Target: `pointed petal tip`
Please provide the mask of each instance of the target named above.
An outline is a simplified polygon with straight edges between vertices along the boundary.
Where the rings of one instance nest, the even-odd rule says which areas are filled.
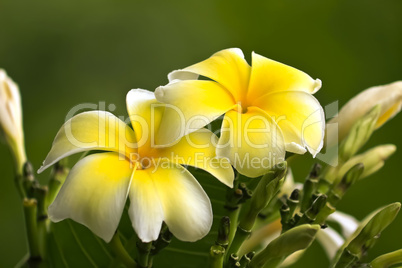
[[[169,83],[175,80],[176,78],[176,74],[180,72],[185,72],[185,70],[181,69],[176,69],[178,70],[174,70],[167,74],[169,75],[167,75]]]
[[[317,78],[314,82],[313,90],[312,94],[316,93],[322,86],[322,82],[321,80]]]
[[[131,98],[135,98],[135,94],[139,94],[143,95],[140,97],[143,99],[153,99],[154,97],[154,92],[145,89],[137,88],[136,89],[132,89],[127,93],[126,98],[126,99]]]
[[[164,94],[164,86],[160,86],[156,88],[154,94],[156,99],[159,100],[159,98],[163,98]]]
[[[42,164],[40,168],[37,170],[37,174],[40,174],[41,173],[49,167],[51,165],[46,165],[46,159],[45,159]]]
[[[225,185],[231,188],[233,188],[234,184],[234,180],[233,180],[229,183],[225,183]]]
[[[308,151],[304,147],[299,144],[295,142],[291,142],[286,144],[285,145],[286,151],[298,154],[304,154]]]
[[[42,173],[45,169],[44,166],[42,166],[37,170],[37,174],[38,174]]]
[[[322,139],[320,143],[320,144],[316,150],[312,148],[308,147],[307,148],[310,153],[311,154],[313,158],[317,158],[316,157],[319,153],[323,147],[324,144],[323,139]]]
[[[235,53],[242,58],[244,58],[244,54],[242,50],[239,48],[233,48],[229,49],[231,50]]]
[[[144,243],[149,243],[157,240],[159,236],[161,229],[160,227],[158,231],[157,229],[157,232],[152,233],[154,234],[146,233],[144,234],[140,232],[137,233],[139,239]]]

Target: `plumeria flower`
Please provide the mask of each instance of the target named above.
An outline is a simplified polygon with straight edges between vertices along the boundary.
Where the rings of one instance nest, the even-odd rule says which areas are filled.
[[[127,107],[133,129],[110,113],[103,111],[92,111],[78,114],[65,123],[59,131],[53,143],[51,150],[39,171],[41,172],[64,157],[80,152],[94,150],[103,150],[105,153],[96,153],[86,156],[73,167],[55,200],[48,208],[50,219],[55,222],[70,218],[86,226],[107,242],[111,240],[116,230],[128,196],[130,201],[129,214],[133,227],[141,240],[147,242],[157,239],[163,221],[167,224],[171,232],[179,239],[185,241],[194,241],[200,239],[209,232],[212,222],[212,213],[210,200],[200,185],[188,170],[181,165],[189,165],[206,170],[226,185],[232,186],[234,176],[232,167],[229,163],[215,157],[215,148],[212,143],[218,138],[206,129],[197,131],[183,137],[178,143],[171,147],[157,148],[153,143],[153,133],[158,129],[165,106],[156,101],[152,92],[139,89],[129,91],[127,98]]]
[[[22,123],[22,114],[20,93],[17,85],[9,78],[4,70],[0,69],[0,131],[3,137],[9,146],[14,157],[16,165],[16,170],[18,174],[22,173],[23,166],[26,161],[26,156],[24,142],[24,135]]]
[[[163,135],[157,135],[157,144],[170,144],[184,135],[205,126],[225,113],[216,154],[220,157],[227,157],[240,173],[250,177],[256,177],[265,173],[275,164],[284,159],[285,151],[302,154],[308,150],[314,156],[322,149],[325,123],[323,109],[317,100],[312,96],[321,86],[321,81],[313,79],[303,72],[252,52],[252,67],[247,63],[240,49],[234,48],[220,51],[203,61],[183,69],[171,72],[168,76],[170,84],[156,88],[155,95],[158,101],[172,105],[178,109],[168,109],[164,115],[165,119],[162,123]],[[198,80],[199,76],[206,77],[208,80]]]

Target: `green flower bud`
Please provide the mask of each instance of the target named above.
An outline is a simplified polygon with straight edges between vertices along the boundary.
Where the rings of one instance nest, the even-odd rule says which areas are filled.
[[[401,205],[400,203],[394,203],[387,206],[376,211],[363,220],[360,226],[356,231],[345,243],[338,252],[332,267],[350,267],[360,259],[374,244],[379,237],[381,233],[389,224],[393,222],[400,209]]]
[[[397,264],[401,264],[402,262],[402,249],[382,255],[378,257],[370,263],[371,267],[374,268],[387,268]]]
[[[282,186],[287,168],[286,162],[282,162],[274,167],[273,169],[262,177],[251,199],[249,209],[245,216],[242,220],[239,225],[242,228],[246,230],[251,230],[254,224],[255,220],[258,215],[269,203],[277,194]]]
[[[339,156],[341,161],[347,161],[351,157],[356,154],[359,149],[366,143],[371,136],[375,128],[378,119],[380,115],[381,109],[379,105],[373,107],[370,111],[354,124],[345,140],[341,143],[340,147]]]
[[[249,267],[251,268],[262,267],[269,268],[278,267],[286,258],[288,256],[295,252],[309,247],[314,240],[317,233],[320,229],[320,225],[313,225],[305,224],[291,229],[272,241],[268,246],[254,257],[251,261]]]
[[[348,170],[360,162],[364,165],[364,169],[363,173],[360,177],[360,179],[364,178],[374,173],[380,169],[384,164],[385,160],[389,158],[396,150],[396,146],[391,144],[387,145],[381,145],[373,148],[367,151],[352,158],[343,165],[339,170],[338,174],[338,178],[344,176]]]

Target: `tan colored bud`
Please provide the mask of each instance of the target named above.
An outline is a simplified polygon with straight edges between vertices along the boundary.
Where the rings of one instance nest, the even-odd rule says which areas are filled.
[[[338,123],[338,129],[332,129],[332,131],[338,131],[338,137],[339,141],[345,138],[355,123],[375,106],[380,105],[381,109],[375,128],[378,128],[397,114],[401,110],[402,104],[402,81],[398,81],[393,83],[381,86],[376,86],[365,90],[358,94],[342,107],[337,117],[334,118],[327,123],[330,124],[334,124]],[[327,147],[331,147],[336,144],[337,141],[333,140],[327,140]],[[327,137],[337,137],[331,133],[327,132]]]
[[[386,159],[388,159],[396,150],[396,146],[391,144],[383,145],[377,146],[369,150],[364,153],[357,155],[346,162],[339,170],[338,177],[342,177],[346,172],[356,164],[361,163],[364,165],[364,169],[363,173],[360,178],[361,179],[366,177],[372,174],[380,169],[384,164]]]
[[[22,123],[22,115],[20,93],[17,85],[9,78],[4,70],[0,69],[0,131],[7,144],[8,144],[14,157],[17,173],[21,174],[23,165],[26,161],[26,156],[24,144],[24,137]]]

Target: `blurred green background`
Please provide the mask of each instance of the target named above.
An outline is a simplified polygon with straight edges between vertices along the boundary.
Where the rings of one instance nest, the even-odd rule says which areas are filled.
[[[398,0],[371,1],[365,0],[313,1],[309,0],[251,1],[222,0],[186,1],[91,0],[83,1],[44,1],[0,0],[0,65],[20,86],[24,109],[24,124],[28,156],[36,169],[40,166],[50,148],[53,139],[71,107],[81,103],[97,103],[104,101],[117,107],[115,114],[125,116],[125,94],[132,88],[143,88],[152,90],[158,86],[167,83],[167,73],[205,59],[218,50],[230,47],[242,48],[248,60],[252,51],[298,68],[323,81],[323,87],[316,95],[323,106],[337,100],[341,106],[350,98],[365,88],[402,79],[402,2]],[[17,193],[14,188],[12,161],[6,145],[0,144],[0,267],[12,267],[26,252],[25,232],[23,226],[22,210]],[[371,211],[386,204],[402,200],[401,151],[397,151],[381,171],[361,182],[351,189],[338,208],[361,219]],[[402,248],[402,214],[383,234],[377,245],[370,253],[371,259],[380,254]],[[394,143],[401,149],[401,114],[375,133],[366,148],[379,144]],[[325,267],[328,263],[319,245],[315,244],[295,267]],[[305,161],[298,163],[294,170],[298,180],[302,180],[310,168],[311,160],[307,156]],[[47,173],[37,177],[41,180],[46,180]]]

